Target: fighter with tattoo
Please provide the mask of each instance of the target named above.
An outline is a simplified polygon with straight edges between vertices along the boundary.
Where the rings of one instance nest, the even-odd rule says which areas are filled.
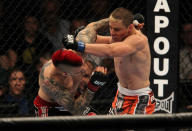
[[[104,68],[97,68],[95,72],[93,74],[88,85],[88,87],[84,94],[80,95],[79,97],[75,99],[75,95],[77,91],[77,88],[81,81],[84,71],[84,63],[82,57],[73,51],[72,50],[60,49],[53,53],[52,58],[53,59],[49,61],[43,66],[39,75],[39,86],[40,86],[38,94],[34,101],[34,105],[36,108],[36,116],[43,117],[51,116],[72,115],[81,115],[84,110],[85,107],[89,104],[93,97],[96,91],[105,84],[103,77],[105,77],[105,75]]]

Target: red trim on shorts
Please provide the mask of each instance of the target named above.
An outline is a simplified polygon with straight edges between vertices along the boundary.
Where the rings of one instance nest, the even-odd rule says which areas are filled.
[[[45,100],[43,100],[38,94],[34,101],[34,105],[37,107],[43,107],[41,106],[52,107],[58,106],[60,105],[54,102],[49,102]]]
[[[60,105],[54,102],[50,102],[43,100],[38,94],[34,100],[34,105],[37,109],[39,111],[34,112],[36,113],[36,116],[41,117],[47,117],[48,115],[48,110],[49,108],[58,106]]]

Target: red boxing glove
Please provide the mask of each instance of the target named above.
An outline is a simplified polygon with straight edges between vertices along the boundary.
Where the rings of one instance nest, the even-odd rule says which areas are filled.
[[[82,65],[83,64],[83,60],[82,60],[81,56],[80,56],[74,52],[69,50],[60,49],[60,50],[55,51],[52,56],[52,61],[55,66],[57,66],[59,64],[64,64],[77,67]]]

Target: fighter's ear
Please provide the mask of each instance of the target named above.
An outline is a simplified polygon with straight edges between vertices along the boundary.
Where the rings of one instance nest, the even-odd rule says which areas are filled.
[[[131,24],[128,26],[128,31],[129,31],[133,30],[134,26],[135,25]]]

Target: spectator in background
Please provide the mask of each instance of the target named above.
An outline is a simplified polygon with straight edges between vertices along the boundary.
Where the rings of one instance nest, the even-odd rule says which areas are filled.
[[[88,3],[90,8],[88,9],[90,9],[88,15],[89,13],[88,17],[88,21],[89,23],[95,21],[97,21],[104,18],[108,17],[110,13],[109,14],[111,7],[110,3],[111,4],[110,0],[89,0]]]
[[[1,97],[6,93],[7,89],[7,83],[9,75],[10,70],[14,68],[17,62],[17,54],[11,49],[10,49],[5,53],[0,55],[0,97]]]
[[[4,99],[4,103],[9,104],[16,104],[18,108],[16,112],[11,112],[11,110],[9,115],[11,114],[15,116],[15,115],[19,115],[23,116],[24,115],[28,115],[29,111],[27,98],[26,100],[24,92],[26,84],[26,79],[24,74],[23,71],[17,68],[16,68],[12,70],[10,74],[8,84],[9,90],[7,95],[5,95]]]
[[[39,20],[35,13],[31,12],[33,13],[28,14],[24,17],[23,24],[20,30],[18,30],[17,34],[13,36],[11,44],[15,44],[13,45],[13,49],[17,52],[18,56],[18,66],[22,68],[25,72],[26,78],[30,80],[29,82],[30,88],[27,89],[25,94],[27,98],[31,101],[33,101],[33,96],[35,97],[37,93],[38,87],[39,89],[38,82],[38,72],[36,69],[35,65],[37,60],[47,52],[53,52],[53,47],[52,43],[48,40],[48,38],[39,31]]]
[[[10,33],[13,33],[13,27],[12,29],[10,25],[12,25],[13,21],[7,20],[8,16],[6,12],[6,9],[7,7],[4,0],[0,0],[0,46],[1,44],[0,49],[0,101],[2,100],[1,98],[4,97],[5,93],[9,90],[7,88],[7,83],[10,71],[15,65],[17,61],[17,56],[16,52],[13,51],[11,47],[11,44],[7,43],[8,39],[10,39],[12,34]],[[9,29],[11,28],[12,30]]]
[[[70,29],[70,25],[69,21],[63,19],[59,17],[60,5],[59,0],[42,0],[41,8],[42,10],[42,20],[41,18],[42,24],[41,31],[44,33],[53,44],[54,50],[55,52],[57,49],[61,49],[63,47],[62,40],[62,39],[64,35],[69,33]]]
[[[19,66],[20,66],[24,69],[27,76],[28,78],[28,74],[30,77],[35,70],[34,64],[36,60],[40,58],[44,53],[48,51],[52,52],[53,48],[52,44],[43,34],[39,32],[39,22],[38,17],[32,14],[28,14],[30,15],[25,16],[24,20],[24,24],[21,28],[22,31],[20,31],[14,36],[16,40],[16,43],[14,43],[14,49],[17,53],[19,58]]]
[[[190,79],[191,81],[192,77],[192,23],[185,23],[187,24],[183,24],[182,29],[181,35],[180,35],[184,45],[182,49],[180,51],[180,79]]]
[[[9,71],[8,73],[9,67],[9,60],[7,55],[0,55],[0,97],[2,97],[5,93],[7,91],[6,84],[7,86],[8,76]]]

